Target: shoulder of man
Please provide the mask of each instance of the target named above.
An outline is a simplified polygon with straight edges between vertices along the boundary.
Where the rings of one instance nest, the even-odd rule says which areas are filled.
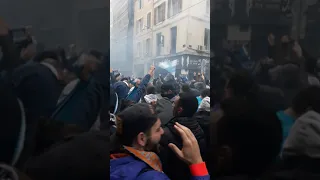
[[[135,179],[139,180],[170,180],[166,174],[165,173],[153,170],[148,170],[144,172]]]

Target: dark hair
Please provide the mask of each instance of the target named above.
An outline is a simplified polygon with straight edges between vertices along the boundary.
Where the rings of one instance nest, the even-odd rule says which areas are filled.
[[[156,94],[156,90],[155,86],[154,86],[151,85],[147,87],[147,92],[146,90],[147,94]]]
[[[209,98],[210,96],[210,89],[206,89],[202,91],[201,94],[201,95],[203,98],[208,96]]]
[[[140,103],[136,104],[133,104],[135,105],[129,107],[117,115],[117,136],[120,137],[122,145],[131,146],[135,139],[137,135],[141,132],[148,134],[148,132],[150,132],[151,127],[155,124],[158,118],[151,106],[145,103]]]
[[[181,115],[185,117],[191,117],[197,112],[198,106],[198,101],[196,97],[193,93],[189,92],[185,93],[180,93],[179,97],[180,97],[178,102],[178,106],[181,107],[182,107],[183,111]]]
[[[126,99],[122,99],[120,102],[120,106],[119,111],[121,112],[134,104],[134,102]]]
[[[29,45],[33,44],[33,42],[31,38],[26,38],[28,39],[25,39],[21,41],[15,42],[17,48],[19,53],[23,50],[21,49],[24,49],[28,47]]]
[[[226,87],[232,89],[234,96],[239,97],[251,97],[257,92],[258,86],[255,82],[252,76],[248,73],[244,71],[240,71],[232,75]]]
[[[223,172],[229,175],[238,174],[246,174],[252,176],[258,176],[275,161],[279,154],[282,142],[282,129],[281,124],[274,112],[268,112],[263,109],[259,109],[255,104],[241,98],[233,98],[225,100],[221,104],[221,108],[224,114],[222,118],[216,124],[211,126],[212,130],[211,138],[216,137],[216,142],[211,142],[211,149],[213,144],[214,145],[221,147],[225,145],[229,146],[232,150],[232,169],[228,172]]]
[[[102,55],[104,54],[99,51],[95,50],[89,50],[88,53],[89,54],[93,56],[99,60],[102,60],[104,56]]]
[[[129,81],[129,78],[125,77],[120,80],[122,81],[126,81],[124,80]]]
[[[161,93],[165,93],[171,90],[173,93],[175,90],[174,84],[169,82],[165,82],[165,83],[161,85]]]
[[[181,88],[182,92],[190,92],[191,90],[188,84],[184,83],[185,84],[182,84]]]
[[[320,87],[316,86],[313,86],[306,88],[299,92],[292,102],[292,108],[296,114],[301,115],[304,113],[310,108],[315,111],[319,113],[320,113]]]

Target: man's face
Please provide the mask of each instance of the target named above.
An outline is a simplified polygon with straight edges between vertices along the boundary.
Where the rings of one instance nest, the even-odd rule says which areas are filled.
[[[151,127],[150,134],[150,135],[147,139],[146,146],[145,144],[144,150],[149,151],[157,151],[158,146],[162,135],[163,135],[164,131],[161,126],[161,122],[159,118],[158,118],[155,124]]]

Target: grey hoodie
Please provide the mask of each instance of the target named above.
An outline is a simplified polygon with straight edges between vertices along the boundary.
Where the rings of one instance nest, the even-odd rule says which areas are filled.
[[[285,156],[306,156],[312,158],[320,158],[320,114],[314,111],[309,111],[306,113],[298,118],[294,124],[291,129],[288,137],[285,142],[282,155]]]

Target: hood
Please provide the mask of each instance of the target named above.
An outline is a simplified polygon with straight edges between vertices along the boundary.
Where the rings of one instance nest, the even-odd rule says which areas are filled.
[[[205,97],[201,102],[199,106],[199,111],[205,111],[210,112],[210,97]]]
[[[289,135],[286,141],[285,142],[283,150],[283,156],[306,156],[312,158],[320,158],[320,140],[319,142],[320,136],[320,114],[314,111],[309,111],[296,120],[290,131]]]

